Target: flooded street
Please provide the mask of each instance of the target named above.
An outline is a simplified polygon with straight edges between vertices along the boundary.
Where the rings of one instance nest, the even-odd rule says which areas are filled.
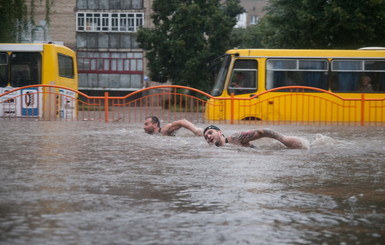
[[[90,122],[52,122],[0,121],[0,244],[385,244],[385,127],[272,125],[268,127],[289,135],[302,137],[308,140],[311,146],[308,150],[294,150],[286,149],[271,139],[255,140],[256,149],[225,146],[220,148],[208,145],[202,137],[197,137],[187,130],[179,130],[176,137],[164,137],[144,134],[141,124]],[[227,136],[238,131],[262,127],[247,125],[219,125]],[[202,128],[208,125],[198,124]]]

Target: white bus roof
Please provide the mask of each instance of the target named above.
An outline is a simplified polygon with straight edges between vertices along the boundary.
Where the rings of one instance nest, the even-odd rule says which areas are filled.
[[[0,51],[5,51],[12,52],[16,51],[33,52],[42,52],[43,50],[43,44],[0,44]]]
[[[385,50],[385,47],[363,47],[358,50]]]

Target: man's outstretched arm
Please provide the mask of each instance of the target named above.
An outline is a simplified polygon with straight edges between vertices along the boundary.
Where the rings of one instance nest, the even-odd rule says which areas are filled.
[[[202,129],[195,127],[195,125],[185,119],[181,119],[183,120],[178,120],[168,124],[162,128],[163,134],[168,135],[169,135],[183,127],[189,130],[198,136],[202,136],[203,134],[203,133]]]
[[[250,141],[252,141],[263,137],[263,134],[261,130],[249,130],[251,131],[247,131],[236,133],[232,135],[228,138],[228,142],[233,144],[245,146],[250,146]]]
[[[279,141],[287,147],[289,148],[298,149],[308,148],[308,144],[306,140],[297,137],[293,137],[287,136],[273,130],[269,129],[259,129],[261,130],[256,130],[248,131],[237,133],[231,136],[229,140],[229,143],[231,143],[244,146],[250,146],[250,141],[251,141],[265,137],[275,139]]]

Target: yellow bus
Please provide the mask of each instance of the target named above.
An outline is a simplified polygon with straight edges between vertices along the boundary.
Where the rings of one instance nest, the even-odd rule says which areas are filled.
[[[206,118],[210,120],[254,120],[277,121],[349,121],[353,122],[362,121],[385,121],[384,101],[385,95],[385,48],[377,48],[364,48],[357,50],[295,50],[283,49],[279,50],[267,49],[238,49],[230,50],[216,60],[216,74],[215,83],[211,93],[213,97],[206,102]],[[377,104],[364,103],[363,101],[376,101]]]
[[[64,118],[77,116],[76,100],[67,100],[66,98],[78,96],[75,92],[64,88],[58,89],[51,87],[37,87],[39,86],[25,87],[31,85],[52,85],[61,86],[75,90],[78,88],[78,79],[76,59],[76,53],[72,50],[62,45],[50,43],[28,44],[0,44],[0,95],[13,90],[15,91],[0,97],[0,117],[29,117]],[[60,96],[55,95],[60,94]]]

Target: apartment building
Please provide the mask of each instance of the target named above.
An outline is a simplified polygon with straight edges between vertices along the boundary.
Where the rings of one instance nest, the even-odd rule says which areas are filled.
[[[35,23],[30,29],[30,34],[23,38],[23,42],[31,42],[52,41],[61,43],[77,51],[79,78],[79,89],[90,94],[101,94],[105,91],[125,93],[138,90],[146,86],[146,68],[143,50],[139,46],[136,40],[138,28],[142,26],[150,27],[152,23],[150,15],[152,0],[73,0],[59,1],[55,0],[52,4],[49,27],[45,21],[45,7],[46,1],[35,1],[36,8],[35,13]],[[268,0],[241,0],[241,4],[247,12],[239,16],[237,27],[245,27],[251,24],[256,24],[263,13],[263,7],[267,5]]]
[[[143,88],[146,70],[143,50],[139,48],[136,38],[138,27],[151,25],[150,13],[151,9],[151,0],[69,0],[65,1],[53,1],[49,27],[44,20],[45,1],[37,3],[35,26],[31,27],[30,36],[24,37],[24,42],[32,42],[51,41],[61,43],[77,51],[79,78],[79,89],[92,94],[101,94],[105,91],[118,92],[134,91]]]
[[[261,17],[265,14],[264,9],[268,4],[268,0],[241,0],[240,2],[241,6],[245,9],[245,13],[238,15],[237,20],[236,28],[245,28],[248,26],[257,24]]]

